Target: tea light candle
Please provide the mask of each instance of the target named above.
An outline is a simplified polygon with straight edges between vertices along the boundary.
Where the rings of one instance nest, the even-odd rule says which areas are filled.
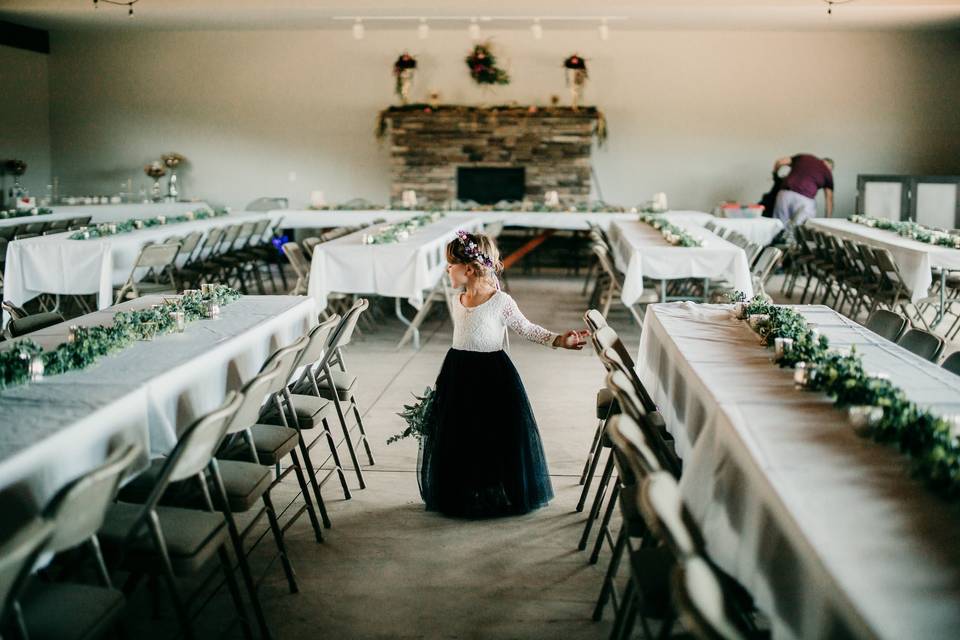
[[[196,214],[192,211],[188,211],[183,215],[189,220],[194,220]]]
[[[312,207],[317,208],[325,207],[326,203],[324,193],[324,192],[320,190],[315,190],[310,192],[310,203]]]
[[[214,291],[214,285],[210,283],[201,283],[200,287],[201,287],[200,291],[203,296],[207,296],[211,295]]]
[[[67,344],[72,344],[76,342],[79,327],[76,325],[70,325],[68,329],[67,340]]]
[[[42,355],[38,354],[31,357],[28,368],[29,375],[32,382],[36,382],[42,380],[44,373],[44,369],[45,369]]]
[[[213,319],[218,318],[220,314],[220,308],[218,304],[214,301],[210,301],[207,305],[207,317]]]
[[[185,316],[185,312],[181,311],[170,312],[170,317],[174,320],[177,333],[183,333],[185,329],[185,325],[186,321]]]
[[[789,353],[793,346],[793,338],[777,337],[774,339],[775,355],[775,360],[779,361],[785,357]]]
[[[108,229],[111,234],[116,234],[117,232],[118,226],[114,223],[112,223],[108,225]]]
[[[144,224],[143,220],[138,219],[133,221],[133,224],[136,229],[142,229],[144,228]]]
[[[802,388],[806,386],[808,380],[807,373],[807,366],[805,362],[799,362],[795,364],[794,377],[795,388]]]
[[[160,215],[156,217],[156,219],[160,225],[162,225],[166,224],[166,216],[162,215]]]
[[[848,419],[854,430],[859,434],[866,434],[872,426],[876,425],[883,418],[883,411],[882,407],[871,405],[852,405],[847,409]]]

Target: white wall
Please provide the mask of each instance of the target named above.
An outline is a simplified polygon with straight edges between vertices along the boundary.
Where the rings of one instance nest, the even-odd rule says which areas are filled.
[[[4,46],[0,46],[0,149],[0,160],[17,159],[27,162],[27,170],[21,180],[22,185],[33,195],[40,197],[44,196],[51,177],[51,151],[49,105],[48,55]],[[13,182],[13,176],[1,176],[0,183],[5,195]],[[6,198],[0,197],[0,201],[6,202]]]
[[[595,153],[595,169],[605,200],[630,205],[665,190],[674,208],[708,209],[724,197],[755,201],[768,187],[773,158],[803,150],[835,158],[839,213],[853,209],[856,173],[960,173],[958,97],[960,93],[960,46],[951,34],[678,31],[618,32],[605,43],[593,31],[549,32],[538,42],[525,30],[495,32],[492,42],[513,76],[513,84],[490,90],[473,86],[462,59],[471,45],[465,32],[433,30],[428,41],[417,40],[413,31],[368,31],[366,40],[354,42],[348,31],[138,32],[119,34],[51,33],[51,112],[54,170],[67,192],[115,192],[128,176],[143,183],[142,165],[166,150],[180,151],[193,163],[185,179],[186,193],[238,206],[260,195],[284,195],[301,204],[311,189],[323,189],[332,202],[360,196],[384,203],[388,198],[389,157],[373,136],[376,113],[393,101],[391,63],[406,46],[421,61],[413,97],[438,89],[444,102],[496,104],[511,101],[547,104],[552,93],[567,97],[560,61],[575,50],[588,58],[591,79],[586,98],[606,112],[610,129],[609,145]]]

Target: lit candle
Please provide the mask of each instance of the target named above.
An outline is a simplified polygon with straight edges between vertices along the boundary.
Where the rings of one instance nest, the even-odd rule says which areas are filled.
[[[172,319],[174,320],[176,329],[178,333],[183,333],[185,329],[185,313],[182,311],[174,311],[169,314]]]
[[[219,305],[215,302],[211,300],[207,305],[207,317],[213,319],[218,318],[220,314],[220,309]]]

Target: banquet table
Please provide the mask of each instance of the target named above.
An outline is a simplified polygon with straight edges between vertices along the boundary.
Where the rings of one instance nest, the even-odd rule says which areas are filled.
[[[122,222],[132,218],[144,219],[155,218],[161,215],[169,216],[182,215],[188,211],[211,210],[206,202],[176,202],[174,203],[148,203],[85,205],[66,205],[49,207],[52,213],[33,216],[23,216],[14,218],[0,219],[0,227],[13,226],[41,222],[52,222],[90,216],[92,223]]]
[[[637,213],[575,212],[456,211],[444,212],[451,218],[467,219],[480,218],[485,224],[501,222],[506,226],[545,229],[587,231],[591,222],[607,229],[611,222],[618,220],[636,220]],[[372,224],[374,220],[383,219],[390,223],[405,219],[417,215],[424,215],[430,212],[423,210],[281,210],[268,211],[268,215],[274,220],[282,220],[282,228],[321,228],[366,225]]]
[[[105,308],[112,303],[113,287],[126,281],[142,247],[149,242],[159,242],[171,236],[184,236],[195,231],[207,232],[211,229],[260,220],[264,214],[248,213],[222,216],[174,224],[156,226],[100,238],[83,240],[72,240],[68,232],[13,241],[8,244],[4,276],[4,298],[19,306],[42,293],[69,295],[98,294],[98,308]]]
[[[710,222],[720,228],[738,232],[745,237],[752,243],[765,247],[773,242],[783,229],[783,223],[778,219],[762,217],[746,218],[730,218],[718,217],[708,213],[695,211],[669,211],[661,215],[673,224],[695,224],[703,227]]]
[[[421,214],[425,212],[413,212],[406,210],[304,210],[278,209],[266,212],[274,222],[281,221],[281,227],[287,229],[317,229],[354,226],[364,226],[372,224],[375,220],[383,219],[391,223],[406,219],[416,214]]]
[[[935,267],[945,270],[960,270],[960,250],[942,246],[933,245],[902,237],[892,231],[870,227],[844,219],[812,218],[805,223],[814,229],[837,236],[843,239],[889,250],[899,268],[905,283],[911,290],[913,303],[927,297],[932,281],[931,269]]]
[[[221,317],[188,323],[184,332],[158,336],[155,340],[136,343],[82,371],[70,372],[0,391],[0,490],[16,486],[40,509],[60,487],[102,463],[113,446],[126,442],[139,443],[152,458],[170,452],[180,432],[197,418],[219,406],[227,392],[238,389],[255,375],[268,356],[276,349],[291,343],[317,323],[316,307],[310,298],[283,296],[245,296],[221,309]],[[148,307],[161,301],[161,297],[147,296],[24,336],[49,350],[66,341],[69,325],[87,326],[109,324],[116,311]]]
[[[895,448],[856,436],[845,415],[823,394],[794,389],[791,370],[778,368],[745,322],[733,319],[728,306],[675,303],[648,306],[638,355],[638,373],[659,406],[682,460],[681,495],[706,538],[709,554],[725,570],[744,584],[773,622],[774,637],[955,638],[960,619],[960,507],[935,495],[910,473],[909,462]],[[919,405],[942,414],[960,414],[960,378],[876,335],[825,306],[794,306],[838,349],[855,348],[870,373],[885,373]]]
[[[745,253],[741,248],[721,238],[715,234],[695,224],[674,223],[702,242],[702,247],[684,247],[671,245],[664,238],[661,233],[650,225],[639,221],[620,221],[611,224],[609,234],[610,241],[614,249],[614,260],[617,268],[625,274],[622,296],[623,303],[630,306],[640,299],[644,290],[644,279],[661,281],[661,300],[666,299],[666,281],[687,278],[718,279],[723,278],[730,282],[735,289],[743,291],[748,298],[753,296],[752,281]]]

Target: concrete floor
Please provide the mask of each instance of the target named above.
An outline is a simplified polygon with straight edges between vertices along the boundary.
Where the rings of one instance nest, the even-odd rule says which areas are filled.
[[[512,337],[512,356],[524,381],[540,427],[557,498],[547,507],[526,516],[482,521],[457,520],[424,511],[416,479],[417,445],[412,439],[388,446],[384,441],[406,425],[395,413],[433,382],[453,336],[449,321],[439,317],[426,324],[421,351],[394,348],[403,328],[387,306],[375,329],[357,337],[346,352],[348,368],[361,376],[360,401],[377,464],[363,469],[369,487],[345,501],[335,480],[322,490],[333,524],[323,544],[315,543],[307,518],[303,517],[286,534],[301,593],[290,595],[269,537],[251,554],[255,572],[261,578],[260,597],[276,638],[605,638],[609,633],[611,615],[598,624],[590,618],[606,562],[589,566],[586,553],[575,550],[585,516],[573,511],[580,491],[578,479],[595,425],[593,402],[604,375],[592,351],[556,351]],[[511,277],[510,290],[527,317],[556,331],[582,327],[586,298],[580,295],[582,279]],[[169,637],[177,632],[165,598],[161,597],[159,619],[151,617],[148,591],[142,588],[131,601],[128,629],[130,637]],[[240,637],[229,598],[222,592],[205,610],[197,624],[199,637]],[[625,311],[612,314],[612,323],[635,349],[639,333]],[[285,503],[297,493],[293,477],[275,495],[275,503]],[[477,380],[477,403],[497,401],[483,395],[483,380]],[[351,488],[357,487],[356,477],[349,475]]]

